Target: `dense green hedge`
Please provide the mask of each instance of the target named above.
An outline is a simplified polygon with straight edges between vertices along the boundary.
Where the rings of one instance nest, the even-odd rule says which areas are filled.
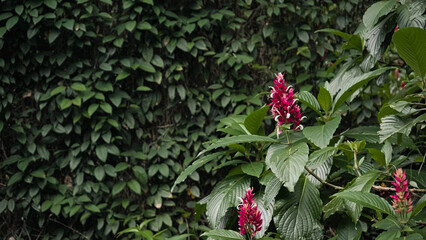
[[[221,173],[213,167],[220,163],[220,159],[206,165],[204,169],[191,175],[192,180],[178,186],[175,192],[170,192],[174,179],[202,148],[201,143],[221,135],[214,129],[223,116],[250,112],[263,103],[257,93],[271,83],[272,72],[286,72],[286,79],[298,85],[300,90],[310,90],[319,83],[331,77],[326,71],[334,60],[339,45],[334,37],[315,33],[315,30],[328,27],[350,32],[369,3],[356,0],[344,1],[258,1],[183,0],[157,1],[149,0],[97,1],[79,0],[73,1],[57,0],[1,1],[0,6],[0,213],[0,235],[18,238],[77,239],[81,238],[110,239],[118,230],[147,218],[156,218],[148,225],[154,232],[169,227],[169,234],[192,232],[199,226],[193,219],[195,201],[209,192]]]

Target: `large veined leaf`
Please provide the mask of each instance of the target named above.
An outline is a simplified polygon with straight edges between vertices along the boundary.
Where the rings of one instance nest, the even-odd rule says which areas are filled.
[[[304,171],[304,167],[308,160],[309,149],[306,143],[300,142],[293,145],[272,145],[268,150],[265,162],[266,162],[267,166],[271,168],[272,172],[283,182],[290,192],[294,192],[294,186],[303,172]]]
[[[355,182],[349,187],[342,192],[369,192],[376,179],[379,177],[380,173],[376,170],[372,170],[356,178]],[[361,214],[362,209],[362,205],[349,201],[345,199],[344,200],[344,205],[348,213],[351,217],[354,222],[357,222]]]
[[[275,202],[275,198],[277,195],[283,184],[282,183],[272,172],[270,172],[264,176],[261,180],[260,182],[266,186],[265,189],[265,193],[263,196],[263,200],[266,205],[269,205],[269,203],[274,202]]]
[[[356,240],[360,239],[363,230],[362,225],[364,225],[366,229],[367,228],[366,224],[362,222],[359,222],[355,223],[350,220],[351,219],[345,218],[343,220],[339,222],[337,229],[337,240],[346,240],[350,239],[352,240]]]
[[[421,122],[426,121],[426,113],[421,115],[415,119],[411,120],[404,119],[398,116],[394,115],[387,116],[383,118],[382,117],[382,122],[380,125],[380,131],[378,131],[378,132],[380,139],[380,143],[382,143],[393,135],[397,133],[401,133],[408,136],[411,131],[412,127],[419,122]]]
[[[404,60],[421,78],[425,77],[426,73],[426,30],[418,28],[411,28],[407,28],[401,29],[394,33],[393,37],[393,41],[397,49],[398,53]]]
[[[206,236],[212,239],[217,240],[244,240],[245,238],[239,233],[231,230],[219,229],[216,229],[209,231],[202,234],[201,236]]]
[[[318,101],[310,92],[304,91],[300,91],[295,97],[301,102],[305,104],[316,112],[320,115],[321,115],[319,102]]]
[[[241,135],[237,136],[234,136],[230,137],[222,138],[208,146],[207,148],[198,154],[198,156],[206,152],[220,147],[224,147],[233,144],[245,143],[264,142],[271,143],[275,143],[278,141],[276,140],[265,136],[251,135]]]
[[[270,107],[271,106],[267,105],[253,112],[249,115],[247,117],[244,121],[244,125],[249,132],[253,134],[257,134],[258,131],[264,119],[264,118]]]
[[[425,11],[426,6],[426,2],[422,0],[418,0],[408,4],[402,4],[398,7],[397,12],[398,13],[397,22],[400,29],[409,27],[413,27],[424,28],[426,19],[422,16]]]
[[[339,211],[343,211],[345,209],[344,206],[344,202],[345,200],[341,198],[337,198],[337,197],[331,200],[325,205],[324,206],[322,210],[324,213],[324,217],[322,218],[326,219],[330,216]]]
[[[377,126],[362,126],[360,127],[354,128],[349,130],[345,132],[344,133],[343,135],[347,137],[361,141],[363,140],[370,143],[378,143],[379,141],[379,137],[377,133],[378,132],[380,128]]]
[[[368,8],[363,17],[363,22],[366,28],[371,29],[369,28],[373,27],[382,16],[386,15],[391,12],[397,1],[395,0],[391,0],[389,1],[382,1],[375,3]]]
[[[305,177],[301,177],[297,184],[296,184],[294,193],[290,193],[287,197],[282,200],[279,200],[276,204],[276,214],[274,217],[274,222],[276,227],[282,238],[287,239],[320,239],[322,235],[322,227],[319,221],[321,214],[322,201],[321,201],[318,189]]]
[[[333,156],[337,150],[337,148],[335,147],[325,147],[327,148],[320,149],[310,154],[309,158],[308,167],[312,169],[315,169],[321,166],[326,162],[327,162],[329,158]]]
[[[255,196],[256,201],[255,201],[258,207],[258,210],[261,211],[262,227],[260,231],[255,234],[256,239],[259,239],[264,236],[272,220],[275,200],[276,195],[274,196],[267,196],[268,193],[265,191],[260,194]],[[273,198],[271,202],[271,197]]]
[[[218,152],[216,153],[215,153],[204,156],[197,160],[193,162],[190,166],[185,168],[185,169],[178,177],[175,181],[171,190],[172,192],[176,185],[186,180],[186,178],[190,175],[196,170],[209,162],[215,159],[217,159],[225,153],[221,152]]]
[[[341,79],[334,79],[332,83],[330,83],[330,87],[329,89],[330,93],[337,92],[333,106],[333,111],[337,110],[353,93],[373,79],[377,77],[387,71],[393,69],[391,66],[386,68],[382,68],[369,72],[361,74],[359,70],[353,69],[349,70],[346,74],[343,75]],[[338,91],[335,90],[337,86]],[[333,92],[331,89],[333,86]]]
[[[323,148],[327,147],[329,143],[332,138],[334,133],[337,129],[339,125],[341,120],[341,116],[339,116],[330,121],[325,123],[324,125],[307,127],[304,128],[303,131],[304,136],[317,146],[321,148]]]
[[[224,218],[229,207],[237,207],[241,200],[240,200],[244,195],[245,191],[250,187],[250,177],[246,175],[236,175],[224,179],[218,183],[210,194],[205,198],[200,201],[200,203],[207,203],[207,217],[213,228],[218,229],[224,228],[226,222]]]
[[[386,200],[376,195],[369,192],[354,192],[345,191],[334,194],[334,196],[339,197],[364,206],[378,211],[384,213],[391,215],[395,215],[394,209],[391,206]]]
[[[329,157],[323,164],[312,170],[319,178],[325,181],[327,178],[331,170],[333,163],[333,158],[331,157]],[[318,188],[322,187],[322,183],[314,177],[313,176],[309,174],[308,177],[309,180]]]

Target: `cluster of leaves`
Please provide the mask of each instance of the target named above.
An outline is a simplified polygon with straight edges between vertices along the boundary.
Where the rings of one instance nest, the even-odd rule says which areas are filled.
[[[425,239],[426,235],[423,226],[425,217],[426,195],[426,172],[422,166],[425,160],[426,88],[426,46],[425,13],[426,3],[422,1],[381,1],[370,6],[363,16],[362,22],[353,35],[333,29],[323,29],[319,31],[337,35],[347,40],[342,49],[347,51],[335,62],[339,69],[331,81],[322,83],[316,96],[307,91],[300,91],[296,98],[313,111],[313,119],[317,122],[307,126],[301,131],[286,130],[282,136],[275,138],[276,133],[268,134],[263,123],[269,109],[267,105],[247,115],[236,115],[225,118],[220,129],[228,135],[210,143],[199,155],[198,159],[177,178],[177,185],[195,170],[215,158],[225,155],[232,158],[220,166],[233,166],[225,178],[216,185],[210,194],[199,202],[198,209],[205,211],[212,229],[202,235],[215,239],[245,239],[236,231],[237,225],[235,219],[239,200],[250,186],[255,187],[258,208],[262,213],[262,230],[255,235],[259,239],[321,239],[325,237],[336,239],[360,239],[362,235],[369,238],[386,239]],[[383,197],[386,192],[396,190],[379,184],[391,182],[396,168],[406,168],[415,205],[411,213],[398,213],[391,207],[390,198]],[[384,92],[379,94],[378,111],[369,115],[359,112],[352,104],[374,94],[372,88]],[[399,80],[388,72],[394,71],[401,61],[398,55],[407,63]],[[345,124],[353,121],[345,119],[358,114],[363,114],[364,124]],[[400,80],[407,84],[401,86]],[[216,151],[224,147],[225,151]]]
[[[125,226],[136,227],[140,219],[156,218],[147,224],[149,231],[158,232],[166,226],[169,230],[162,235],[182,234],[197,228],[197,222],[191,222],[195,198],[206,196],[209,188],[220,179],[216,165],[227,160],[229,156],[211,158],[200,170],[192,172],[191,179],[179,184],[172,193],[171,185],[183,168],[193,160],[193,153],[201,150],[201,142],[223,136],[222,132],[213,132],[219,120],[231,113],[250,113],[262,103],[256,95],[270,79],[265,72],[287,71],[298,84],[309,90],[332,75],[327,76],[326,68],[330,62],[335,61],[340,39],[335,37],[313,32],[313,30],[328,27],[351,31],[350,23],[364,10],[365,4],[355,0],[334,2],[325,0],[321,5],[315,5],[315,1],[238,1],[146,0],[98,1],[78,0],[74,1],[56,0],[8,1],[0,0],[0,113],[0,212],[1,216],[0,235],[9,237],[70,239],[85,238],[108,239]]]

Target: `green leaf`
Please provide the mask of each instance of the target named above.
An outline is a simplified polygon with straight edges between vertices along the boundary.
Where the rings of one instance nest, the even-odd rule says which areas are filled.
[[[140,166],[134,166],[132,169],[135,176],[139,181],[140,182],[143,184],[147,184],[148,180],[148,177],[146,172],[145,169]]]
[[[5,26],[7,30],[9,30],[13,28],[17,23],[19,21],[19,17],[18,16],[14,16],[10,18],[9,17],[8,21],[7,21]]]
[[[219,229],[215,229],[204,233],[200,236],[205,236],[215,240],[244,240],[245,238],[239,233],[231,230]]]
[[[401,231],[398,229],[390,229],[390,230],[383,232],[379,235],[377,236],[376,240],[386,240],[395,239],[399,239],[400,235],[401,235]],[[405,237],[404,239],[406,239]]]
[[[308,165],[311,169],[315,169],[319,167],[325,163],[328,159],[334,155],[337,150],[337,148],[333,147],[327,147],[320,149],[310,154],[309,159]]]
[[[115,184],[114,185],[112,189],[112,195],[114,196],[122,191],[126,185],[126,183],[122,181],[120,181]]]
[[[60,33],[61,32],[57,30],[53,30],[49,33],[48,40],[50,44],[54,42],[59,35]]]
[[[308,160],[309,149],[306,143],[301,142],[291,145],[273,145],[269,147],[266,158],[265,162],[267,166],[271,168],[272,172],[283,182],[290,192],[294,192],[294,186],[303,172],[304,171],[304,167]]]
[[[54,10],[56,9],[57,5],[57,0],[45,0],[44,3],[46,6]]]
[[[324,125],[307,127],[304,128],[303,131],[304,136],[313,143],[320,148],[324,148],[328,146],[328,145],[339,125],[341,120],[341,116],[339,116],[330,121],[325,123]]]
[[[258,177],[262,174],[264,166],[264,163],[260,162],[253,162],[251,163],[243,164],[241,167],[242,170],[245,174],[259,178]]]
[[[152,91],[152,89],[146,86],[140,86],[135,90],[138,91]]]
[[[381,165],[384,166],[386,166],[385,156],[384,153],[383,154],[380,150],[373,148],[368,148],[368,150],[371,155],[372,159]]]
[[[344,136],[355,139],[361,141],[365,141],[371,143],[378,143],[379,141],[379,137],[377,133],[378,132],[380,128],[377,126],[360,126],[362,127],[358,127],[347,130],[349,131],[344,132]]]
[[[410,27],[401,29],[394,33],[392,39],[397,49],[398,53],[405,62],[422,78],[424,78],[426,74],[426,41],[423,40],[426,39],[426,30],[418,28],[414,28]]]
[[[301,102],[305,104],[320,115],[321,115],[320,108],[320,106],[316,98],[309,92],[305,91],[301,91],[300,93],[296,94],[296,96],[295,97]]]
[[[124,42],[124,39],[122,38],[118,38],[114,40],[113,45],[119,48],[121,48]]]
[[[423,122],[426,121],[426,113],[421,115],[415,119],[409,120],[411,119],[407,119],[394,115],[392,115],[382,118],[382,122],[380,125],[380,131],[378,131],[378,132],[380,139],[380,143],[382,143],[386,140],[392,136],[397,133],[401,133],[408,136],[411,131],[412,127],[419,122]]]
[[[97,166],[94,171],[94,175],[95,177],[98,181],[102,181],[105,175],[105,171],[103,167],[101,166]]]
[[[86,204],[88,205],[84,205],[84,208],[92,212],[99,213],[100,213],[100,210],[96,205],[92,204]]]
[[[209,162],[215,159],[217,159],[221,157],[224,153],[225,152],[218,152],[216,153],[210,154],[202,157],[199,159],[195,161],[188,167],[186,167],[184,171],[178,176],[173,185],[171,190],[173,193],[174,187],[175,189],[176,185],[186,180],[186,178],[190,175],[196,170]]]
[[[75,21],[74,19],[66,19],[62,24],[62,26],[71,31],[75,30],[73,29]]]
[[[124,71],[123,71],[121,72],[117,75],[117,76],[115,80],[118,81],[122,80],[128,77],[129,75],[130,77],[130,74]]]
[[[294,193],[289,194],[282,200],[277,201],[274,212],[275,212],[274,223],[282,239],[322,239],[322,227],[319,221],[321,214],[321,209],[322,203],[318,189],[306,178],[302,177],[297,183],[294,190]]]
[[[46,177],[46,175],[44,171],[40,169],[38,169],[32,172],[31,173],[30,175],[35,177],[45,179]]]
[[[125,23],[125,27],[129,32],[133,31],[136,26],[136,21],[132,20],[134,21],[129,21]]]
[[[392,0],[388,1],[382,1],[375,3],[368,8],[365,13],[363,17],[363,21],[364,25],[367,29],[371,29],[378,21],[381,17],[386,15],[392,11],[394,6],[395,6],[397,1],[395,0]]]
[[[320,88],[320,90],[317,98],[319,103],[323,109],[323,110],[327,112],[331,106],[332,98],[329,92],[324,88]]]
[[[326,219],[335,213],[339,211],[343,211],[344,209],[344,200],[340,198],[333,198],[332,200],[325,205],[324,205],[323,209],[322,209],[324,213],[324,217],[322,218]]]
[[[154,4],[153,0],[141,0],[141,2],[146,3],[150,5],[154,5]]]
[[[6,209],[8,201],[6,199],[2,199],[4,200],[0,201],[0,214]]]
[[[99,104],[92,104],[88,107],[88,111],[87,109],[89,117],[90,117],[94,114],[92,113],[95,113],[99,106]]]
[[[41,211],[44,212],[46,211],[52,206],[53,202],[51,200],[47,200],[43,202],[41,206]]]
[[[236,207],[240,203],[240,199],[244,196],[245,191],[249,188],[250,184],[250,177],[246,175],[235,175],[224,179],[216,184],[210,195],[200,201],[200,203],[207,203],[207,217],[209,221],[213,228],[217,229],[224,225],[226,221],[225,216],[227,211],[229,207]]]
[[[222,138],[210,145],[204,150],[200,153],[197,155],[200,155],[206,152],[220,147],[224,147],[232,144],[247,143],[265,142],[268,143],[275,143],[278,141],[269,137],[253,135],[241,135],[239,136],[235,136]]]
[[[81,83],[73,83],[71,86],[71,88],[77,91],[86,91],[87,89],[85,85]]]
[[[392,207],[386,200],[376,195],[369,192],[342,191],[344,192],[335,193],[333,196],[339,197],[344,199],[364,206],[378,211],[384,213],[391,215],[395,215],[394,209]]]
[[[109,92],[107,91],[113,92],[114,89],[112,83],[103,81],[97,81],[95,85],[95,88],[99,90],[105,92]]]
[[[127,185],[132,191],[139,195],[141,194],[141,187],[139,183],[135,180],[132,180],[128,182]]]
[[[53,96],[58,94],[64,91],[66,88],[65,86],[59,86],[57,87],[51,91],[50,96]]]
[[[151,64],[144,61],[140,61],[142,62],[140,63],[139,68],[140,68],[144,71],[151,73],[155,73],[156,71],[155,69]]]
[[[270,107],[271,106],[267,105],[257,110],[248,115],[244,121],[244,125],[249,132],[253,134],[257,134],[260,127],[264,119],[264,118],[268,111]]]
[[[102,102],[100,105],[101,108],[105,113],[112,114],[112,108],[110,104],[105,102]]]
[[[96,151],[95,149],[97,157],[103,162],[106,162],[108,154],[108,147],[107,149],[106,145],[100,145],[96,146]]]
[[[343,103],[359,89],[373,79],[384,73],[389,70],[395,69],[391,67],[385,67],[369,72],[360,74],[359,69],[351,69],[351,71],[347,71],[343,76],[333,79],[328,88],[329,92],[332,94],[336,94],[335,99],[333,105],[333,112],[337,110]]]
[[[422,196],[418,201],[412,213],[412,217],[416,216],[419,212],[420,213],[423,208],[426,207],[426,194]]]
[[[60,104],[60,109],[63,110],[69,108],[72,104],[72,100],[66,98],[62,99],[62,100]]]

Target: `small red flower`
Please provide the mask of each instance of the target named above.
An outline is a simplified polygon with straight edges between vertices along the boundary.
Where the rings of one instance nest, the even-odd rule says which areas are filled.
[[[397,25],[394,30],[394,32],[398,31],[399,27],[398,29],[398,25]]]
[[[282,73],[277,73],[274,82],[274,87],[272,87],[270,98],[272,103],[270,103],[271,107],[271,112],[277,124],[278,129],[276,134],[280,134],[282,132],[279,126],[286,124],[291,123],[294,130],[303,129],[303,126],[299,123],[302,119],[300,108],[296,103],[296,99],[294,97],[293,88],[285,83],[284,77]]]
[[[398,168],[394,174],[395,178],[395,182],[392,182],[396,189],[396,194],[392,195],[391,195],[393,207],[397,213],[402,212],[408,213],[411,212],[413,208],[412,203],[413,203],[409,195],[408,186],[408,180],[406,180],[406,175],[401,168]]]
[[[400,77],[399,69],[395,69],[395,78],[398,80]]]
[[[261,226],[263,221],[261,218],[261,212],[257,208],[255,201],[253,192],[253,188],[249,188],[245,193],[245,195],[242,199],[242,203],[239,207],[239,221],[238,223],[240,227],[240,234],[249,234],[247,235],[254,239],[255,234],[261,230]]]
[[[405,82],[403,81],[401,81],[401,88],[404,88],[405,86]]]

